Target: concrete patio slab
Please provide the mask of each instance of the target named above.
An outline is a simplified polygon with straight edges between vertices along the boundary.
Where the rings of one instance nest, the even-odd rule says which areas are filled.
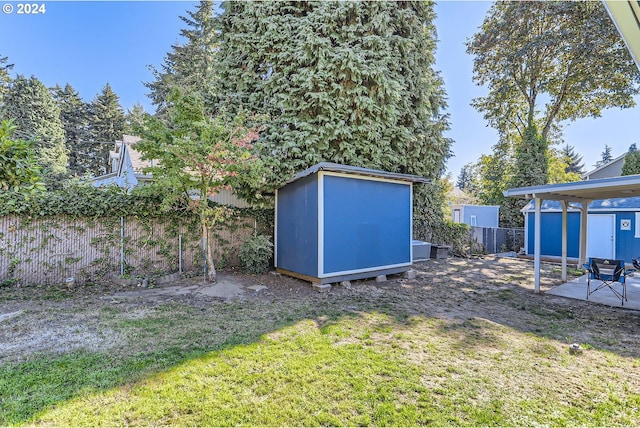
[[[588,300],[592,302],[610,306],[636,310],[640,310],[640,277],[634,277],[627,278],[627,301],[622,305],[621,299],[615,296],[613,292],[606,287],[590,295]],[[587,301],[587,275],[584,275],[571,281],[556,287],[546,292],[546,294]],[[602,282],[592,280],[592,288],[597,287]],[[613,287],[622,292],[622,284],[618,283]]]

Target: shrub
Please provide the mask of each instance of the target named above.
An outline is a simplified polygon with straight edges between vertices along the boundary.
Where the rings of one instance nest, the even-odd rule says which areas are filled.
[[[457,223],[447,220],[436,228],[432,228],[431,239],[432,243],[440,243],[452,246],[452,253],[459,256],[468,256],[472,254],[477,254],[483,251],[481,247],[473,238],[472,229],[467,224]]]
[[[270,241],[269,238],[263,235],[254,234],[245,240],[240,247],[239,258],[242,267],[246,272],[259,274],[268,272],[273,251],[273,245]]]

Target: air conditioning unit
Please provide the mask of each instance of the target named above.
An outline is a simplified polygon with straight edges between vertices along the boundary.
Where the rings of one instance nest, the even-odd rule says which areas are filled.
[[[427,260],[430,258],[431,252],[431,243],[423,241],[417,240],[412,240],[412,247],[413,255],[412,262]]]

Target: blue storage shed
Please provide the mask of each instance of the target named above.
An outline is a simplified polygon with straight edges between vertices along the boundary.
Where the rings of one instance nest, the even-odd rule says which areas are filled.
[[[279,272],[316,283],[323,284],[403,272],[409,270],[412,264],[412,208],[413,182],[429,183],[427,178],[331,163],[320,163],[298,174],[290,181],[276,191],[275,230],[275,268]]]
[[[588,214],[587,257],[592,257],[620,259],[630,263],[634,259],[640,256],[640,197],[596,200],[587,205]],[[541,204],[541,255],[548,256],[560,257],[562,253],[561,243],[562,229],[562,210],[560,201],[546,200]],[[577,208],[570,205],[567,214],[567,256],[571,258],[579,258],[580,220],[581,211]],[[527,254],[532,255],[534,251],[534,201],[530,201],[522,210],[525,216],[525,249]]]

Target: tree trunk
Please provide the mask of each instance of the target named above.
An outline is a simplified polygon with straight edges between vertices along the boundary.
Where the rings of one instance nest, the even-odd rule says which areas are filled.
[[[203,250],[205,258],[205,262],[206,270],[205,280],[210,282],[215,283],[217,279],[216,277],[217,275],[213,259],[213,256],[209,241],[208,240],[208,229],[205,221],[201,221],[202,230],[202,234]]]

